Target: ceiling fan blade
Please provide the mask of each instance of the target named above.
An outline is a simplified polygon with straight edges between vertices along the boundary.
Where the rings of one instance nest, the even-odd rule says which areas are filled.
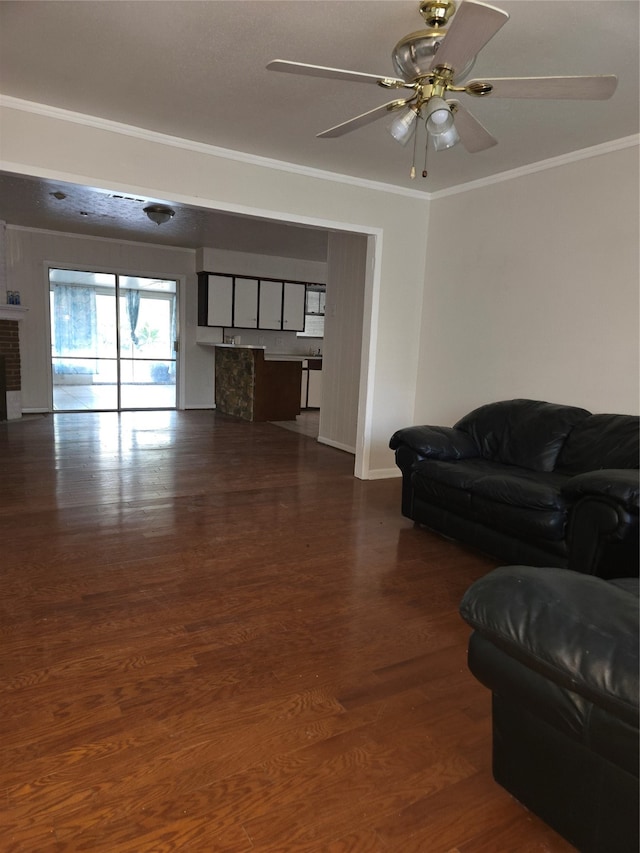
[[[497,141],[475,117],[461,104],[455,100],[451,100],[446,102],[454,106],[454,122],[462,143],[466,150],[470,153],[476,153],[480,151],[485,150],[497,144]]]
[[[391,84],[404,87],[406,85],[405,81],[398,78],[339,69],[277,59],[270,62],[265,66],[268,70],[284,72],[302,75],[334,79],[338,79],[376,84],[380,81],[386,81]]]
[[[488,5],[465,0],[454,15],[446,34],[431,64],[430,70],[437,66],[444,65],[456,71],[462,70],[477,54],[508,20],[509,16],[506,12]]]
[[[341,136],[368,124],[395,110],[400,108],[410,103],[414,99],[410,98],[405,100],[395,100],[382,105],[317,134],[317,138],[335,138]]]
[[[473,91],[474,86],[478,87],[488,84],[494,88],[486,96],[496,98],[586,99],[609,99],[615,91],[617,84],[617,77],[613,75],[595,76],[508,78],[496,78],[485,81],[472,81],[464,87],[469,94],[479,94]]]

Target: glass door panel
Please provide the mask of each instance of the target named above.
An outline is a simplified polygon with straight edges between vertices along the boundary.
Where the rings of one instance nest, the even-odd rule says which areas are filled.
[[[119,282],[121,408],[174,408],[176,404],[176,357],[175,353],[176,325],[176,281],[126,276],[121,276]]]
[[[53,411],[145,409],[176,408],[176,367],[175,340],[177,336],[176,315],[176,281],[66,270],[50,269],[50,288],[53,396]]]
[[[50,301],[53,395],[53,411],[90,409],[113,410],[118,409],[117,380],[117,324],[115,294],[116,290],[116,276],[103,273],[50,269]]]

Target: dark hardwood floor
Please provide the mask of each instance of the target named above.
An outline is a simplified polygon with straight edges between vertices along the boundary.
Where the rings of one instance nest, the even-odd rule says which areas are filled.
[[[466,670],[468,630],[456,611],[464,589],[496,563],[413,526],[400,515],[400,480],[362,482],[352,477],[353,457],[271,424],[247,424],[204,412],[61,414],[0,424],[1,645],[0,678],[0,851],[33,853],[302,852],[494,853],[573,850],[493,782],[490,769],[490,696]]]

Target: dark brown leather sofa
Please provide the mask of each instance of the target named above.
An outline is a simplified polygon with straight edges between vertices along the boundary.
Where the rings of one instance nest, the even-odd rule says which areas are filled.
[[[607,576],[637,576],[639,559],[638,531],[639,483],[639,418],[617,414],[592,414],[585,409],[524,398],[487,404],[469,413],[452,427],[422,425],[397,430],[389,442],[403,476],[401,513],[415,522],[498,558],[502,562],[538,566],[568,567],[579,572]]]

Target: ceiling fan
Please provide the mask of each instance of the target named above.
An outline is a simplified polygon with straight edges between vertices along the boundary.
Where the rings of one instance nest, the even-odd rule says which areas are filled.
[[[426,122],[427,144],[430,137],[436,151],[451,148],[459,142],[472,154],[494,146],[498,142],[459,100],[445,98],[449,93],[464,94],[480,98],[604,99],[612,96],[618,83],[615,75],[476,79],[464,84],[460,83],[471,71],[478,53],[509,19],[508,13],[484,3],[462,0],[456,12],[456,4],[450,0],[421,0],[419,10],[428,28],[407,35],[398,42],[392,52],[392,63],[398,77],[392,77],[276,59],[266,66],[268,70],[374,84],[386,89],[406,89],[411,93],[406,97],[390,101],[317,134],[319,138],[339,137],[392,113],[396,113],[389,127],[392,136],[404,146],[414,135],[419,118]],[[415,177],[415,164],[411,174]]]

